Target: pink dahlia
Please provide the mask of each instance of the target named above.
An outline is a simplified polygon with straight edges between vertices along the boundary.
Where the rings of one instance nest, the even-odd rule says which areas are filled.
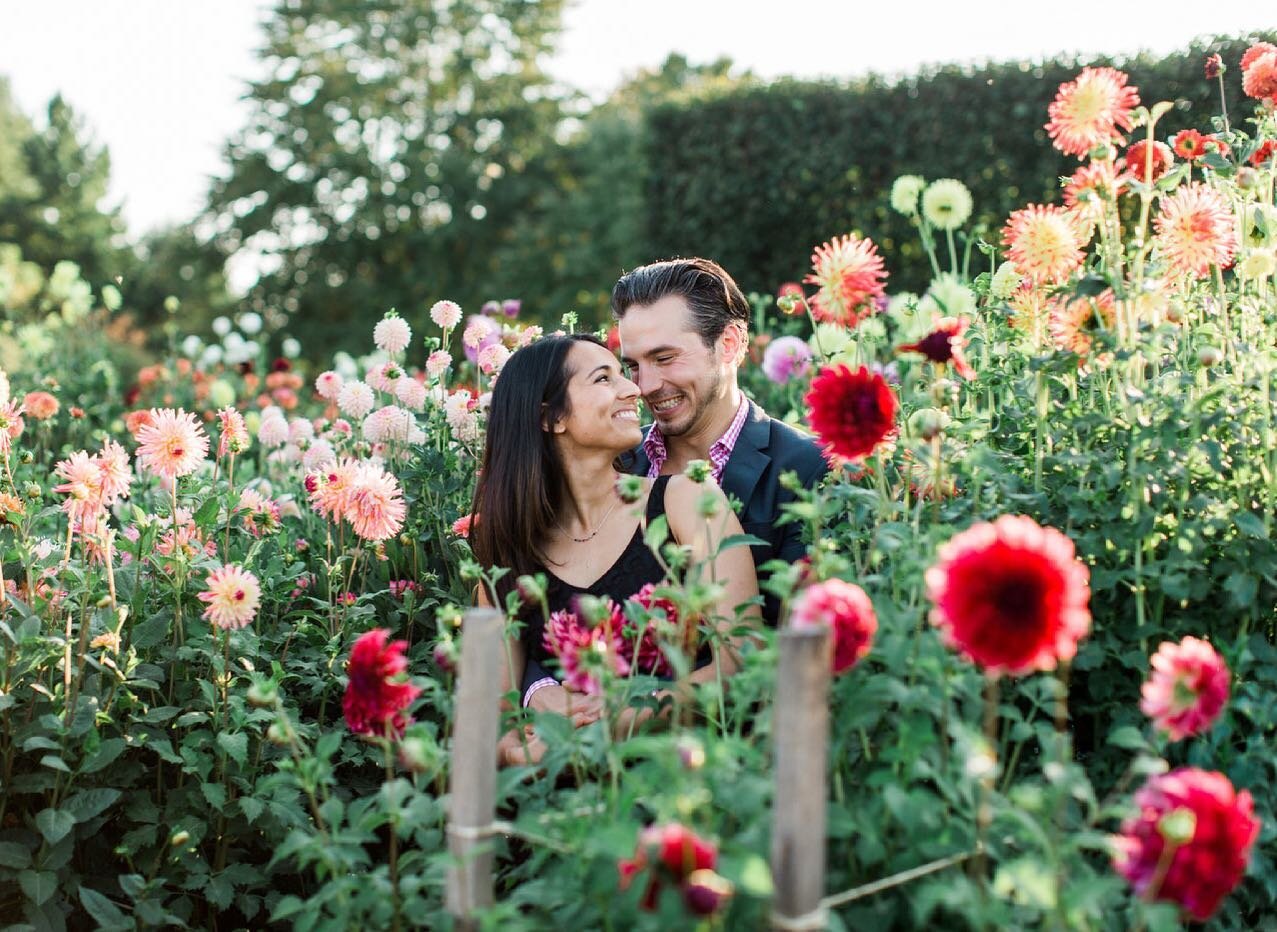
[[[1065,205],[1075,215],[1089,224],[1093,224],[1101,219],[1106,204],[1115,204],[1119,195],[1125,192],[1126,176],[1120,176],[1113,161],[1092,161],[1078,168],[1064,185],[1063,196]]]
[[[346,501],[345,516],[358,536],[366,540],[377,541],[388,539],[398,533],[402,526],[406,513],[406,508],[397,479],[374,463],[362,463],[353,472],[345,495]]]
[[[55,474],[64,481],[53,488],[54,492],[67,495],[61,509],[74,521],[86,524],[94,520],[105,507],[102,485],[102,474],[98,461],[85,451],[77,451],[67,459],[59,462],[55,467]]]
[[[99,468],[102,499],[108,507],[121,498],[128,497],[133,476],[128,454],[120,444],[113,440],[106,440],[103,445],[102,449],[94,458]]]
[[[237,565],[225,564],[209,573],[205,590],[198,594],[198,598],[209,605],[201,615],[216,627],[224,629],[239,629],[248,625],[255,617],[260,603],[260,587],[257,578],[250,572]]]
[[[964,335],[970,323],[968,317],[941,317],[936,320],[933,330],[922,339],[914,343],[901,345],[896,348],[896,352],[911,352],[920,354],[939,367],[952,363],[955,371],[963,378],[968,380],[976,378],[976,372],[965,359],[964,350],[967,342]]]
[[[139,442],[138,461],[141,466],[157,475],[170,480],[192,473],[203,463],[209,449],[209,438],[195,416],[182,409],[151,409],[152,423],[140,427],[137,436]]]
[[[306,477],[305,485],[311,505],[321,515],[335,522],[344,518],[348,507],[350,487],[358,462],[348,457],[344,457],[334,463],[329,464],[327,468],[310,474]]]
[[[627,676],[630,667],[622,655],[621,635],[622,622],[617,611],[613,611],[609,622],[593,627],[586,626],[573,612],[559,611],[551,614],[544,629],[543,642],[547,650],[559,660],[565,687],[589,695],[596,695],[602,693],[604,680],[608,675]]]
[[[884,377],[863,366],[854,371],[843,363],[823,369],[813,380],[804,400],[810,411],[809,423],[826,448],[826,456],[840,460],[854,462],[868,456],[895,431],[898,403],[894,393]]]
[[[876,614],[871,600],[859,586],[837,579],[830,580],[810,586],[803,590],[794,603],[790,617],[790,625],[796,628],[821,625],[830,626],[833,638],[832,671],[835,676],[849,671],[869,652],[877,627]]]
[[[23,408],[21,403],[10,400],[0,404],[0,457],[7,456],[12,446],[12,442],[22,434],[25,426],[23,416]]]
[[[1144,899],[1176,902],[1195,920],[1204,921],[1210,918],[1244,875],[1250,852],[1262,826],[1254,815],[1251,795],[1246,791],[1237,792],[1227,777],[1220,773],[1185,767],[1151,777],[1133,798],[1139,813],[1128,818],[1115,838],[1114,867]]]
[[[454,329],[460,322],[462,315],[462,308],[453,301],[442,300],[435,303],[430,310],[430,316],[432,321],[445,331]]]
[[[811,301],[812,316],[817,320],[851,327],[877,310],[876,299],[882,297],[887,276],[883,261],[872,241],[848,234],[831,240],[816,249],[812,256],[813,271],[803,281],[819,286]]]
[[[805,340],[792,335],[778,337],[769,343],[763,354],[762,369],[767,378],[776,384],[785,384],[808,373],[811,367],[812,352]]]
[[[343,377],[335,371],[330,370],[322,373],[317,377],[314,384],[316,393],[322,398],[331,402],[336,402],[343,385]]]
[[[1255,57],[1243,71],[1243,90],[1248,96],[1259,99],[1277,98],[1277,49]]]
[[[60,403],[56,397],[46,391],[35,391],[26,394],[22,405],[27,415],[33,420],[47,420],[55,416],[60,408]]]
[[[1272,53],[1277,53],[1277,46],[1267,42],[1258,42],[1249,47],[1240,60],[1240,68],[1244,73],[1259,57]]]
[[[269,533],[279,529],[281,516],[281,506],[275,501],[264,496],[253,488],[244,488],[241,493],[235,512],[240,515],[245,528],[255,539],[265,532]]]
[[[1179,643],[1163,642],[1150,661],[1152,669],[1149,678],[1142,686],[1140,710],[1174,741],[1205,732],[1217,720],[1229,697],[1230,672],[1224,661],[1208,642],[1189,636]]]
[[[428,375],[433,379],[439,378],[452,365],[452,357],[450,353],[442,350],[436,350],[430,354],[426,361],[425,368]]]
[[[405,711],[422,690],[406,681],[408,661],[405,655],[407,644],[405,640],[388,641],[390,633],[387,629],[376,628],[360,636],[353,646],[346,668],[348,682],[343,701],[343,711],[349,728],[357,734],[381,737],[389,734],[399,738],[411,720]]]
[[[1192,182],[1161,199],[1159,213],[1155,221],[1156,243],[1169,272],[1173,275],[1187,275],[1198,278],[1206,276],[1212,265],[1225,266],[1232,260],[1239,245],[1236,219],[1223,195],[1210,186]]]
[[[1128,75],[1109,67],[1094,68],[1086,67],[1074,80],[1060,85],[1055,99],[1048,108],[1050,119],[1045,126],[1055,147],[1063,153],[1083,158],[1095,147],[1123,141],[1117,130],[1129,130],[1132,125],[1131,111],[1140,104],[1137,88],[1127,85]]]
[[[1070,660],[1076,653],[1078,641],[1088,633],[1090,625],[1088,570],[1076,557],[1073,541],[1057,530],[1040,526],[1029,517],[1004,515],[992,523],[980,523],[956,535],[940,548],[937,561],[926,573],[927,596],[933,605],[930,618],[948,643],[994,676],[1005,672],[1014,675],[1054,668],[1060,660]]]
[[[1012,213],[1003,229],[1002,240],[1007,249],[1007,257],[1030,282],[1037,284],[1062,282],[1082,264],[1083,256],[1081,240],[1084,232],[1077,216],[1064,208],[1056,206],[1030,205]]]
[[[238,454],[248,449],[250,438],[243,416],[233,407],[227,406],[217,412],[220,430],[218,453],[219,459],[229,453]]]
[[[375,325],[373,336],[375,345],[380,349],[393,356],[399,355],[407,348],[411,341],[411,329],[409,324],[392,311]]]

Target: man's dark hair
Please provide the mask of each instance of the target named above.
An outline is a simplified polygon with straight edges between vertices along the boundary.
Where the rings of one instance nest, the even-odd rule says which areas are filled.
[[[696,257],[665,260],[638,267],[622,276],[612,290],[611,305],[614,317],[620,320],[631,306],[648,306],[670,295],[682,296],[688,304],[693,326],[707,347],[711,347],[731,322],[739,321],[747,330],[751,315],[751,307],[738,285],[718,263],[708,259]]]

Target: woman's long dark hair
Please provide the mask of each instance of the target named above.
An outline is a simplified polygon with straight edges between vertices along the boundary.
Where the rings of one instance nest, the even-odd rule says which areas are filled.
[[[500,566],[510,571],[496,584],[497,607],[502,608],[506,594],[513,589],[518,576],[538,571],[547,563],[542,544],[546,532],[557,521],[566,493],[563,465],[550,430],[545,429],[569,413],[568,384],[572,375],[567,361],[570,350],[578,341],[606,345],[589,333],[545,337],[513,353],[500,371],[490,405],[484,453],[473,500],[469,542],[476,558],[487,570]]]

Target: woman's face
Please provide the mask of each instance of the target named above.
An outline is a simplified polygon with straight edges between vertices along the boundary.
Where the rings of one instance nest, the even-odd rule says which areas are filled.
[[[618,360],[606,348],[587,341],[579,341],[570,348],[566,363],[571,373],[568,385],[568,412],[552,428],[559,443],[580,448],[605,450],[615,455],[637,446],[641,439],[638,412],[639,391],[636,384],[623,375]]]

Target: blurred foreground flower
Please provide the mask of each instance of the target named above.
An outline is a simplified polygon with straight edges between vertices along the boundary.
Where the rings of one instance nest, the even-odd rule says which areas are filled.
[[[388,641],[390,633],[387,629],[377,628],[362,635],[354,644],[346,668],[348,682],[343,701],[343,711],[349,728],[357,734],[379,737],[389,735],[399,737],[411,721],[405,710],[420,693],[420,689],[405,680],[408,663],[405,653],[407,642],[402,640]]]
[[[1090,625],[1088,570],[1076,557],[1073,541],[1054,528],[1041,527],[1029,517],[1004,515],[992,523],[979,523],[949,539],[940,549],[937,562],[926,573],[927,595],[933,605],[930,622],[941,630],[945,641],[994,676],[1054,669],[1059,661],[1071,659],[1076,653],[1078,641],[1088,633]]]
[[[966,342],[964,335],[970,323],[968,318],[947,316],[938,319],[934,325],[934,329],[922,339],[915,343],[901,345],[896,348],[896,352],[914,352],[922,355],[940,368],[951,361],[956,372],[967,380],[976,378],[976,373],[966,360],[963,352]]]
[[[803,376],[809,371],[812,353],[806,342],[799,337],[793,336],[781,336],[771,341],[764,352],[762,362],[762,369],[767,378],[776,384],[785,384],[795,378]]]
[[[626,890],[638,874],[646,870],[651,874],[640,904],[642,909],[652,911],[656,910],[661,889],[667,881],[677,886],[689,911],[696,915],[709,915],[717,911],[733,892],[732,884],[714,872],[718,855],[717,847],[682,825],[672,823],[660,826],[650,826],[641,831],[633,858],[618,861],[620,888]]]
[[[1216,721],[1227,701],[1230,683],[1230,672],[1224,661],[1208,642],[1189,636],[1179,643],[1163,642],[1151,659],[1152,672],[1142,687],[1140,710],[1174,741],[1204,732]]]
[[[876,613],[869,597],[859,586],[837,579],[811,585],[802,591],[794,603],[790,617],[791,626],[797,628],[809,626],[826,625],[832,629],[832,671],[835,676],[849,671],[869,652],[877,627]]]
[[[1169,773],[1154,775],[1133,797],[1139,813],[1126,820],[1115,839],[1114,867],[1144,899],[1177,902],[1194,920],[1205,921],[1215,913],[1224,897],[1238,885],[1245,871],[1250,852],[1262,825],[1254,815],[1251,795],[1246,791],[1237,792],[1224,774],[1192,768],[1180,768]]]

